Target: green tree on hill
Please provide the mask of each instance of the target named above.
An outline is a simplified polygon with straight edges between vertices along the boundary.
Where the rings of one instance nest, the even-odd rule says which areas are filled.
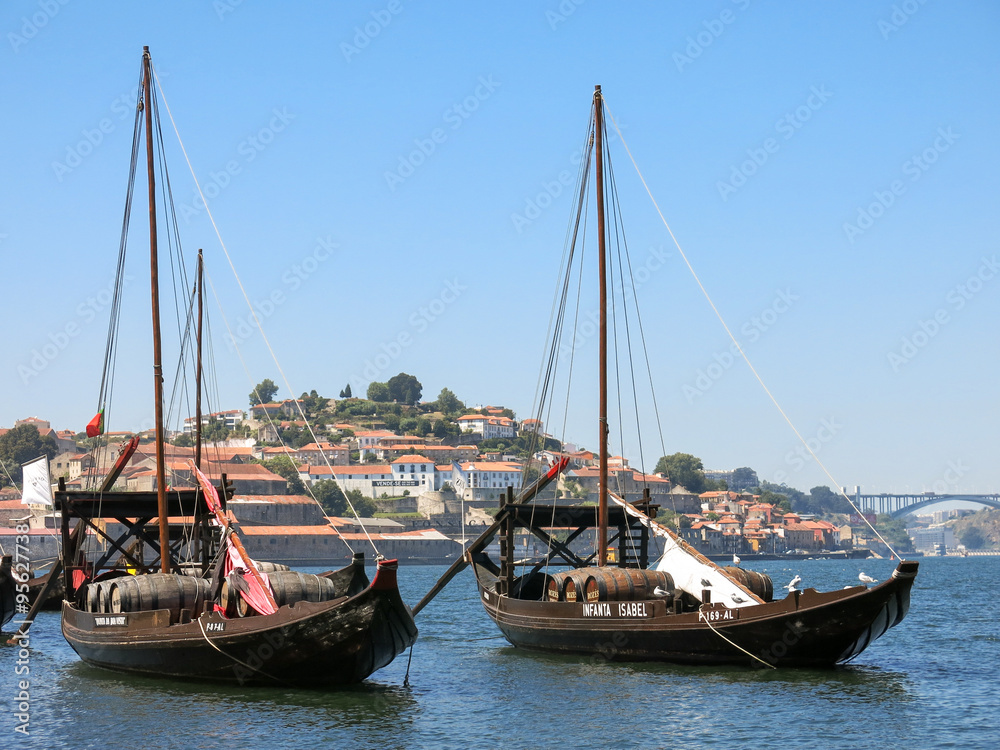
[[[271,379],[265,379],[256,385],[254,389],[249,395],[250,407],[265,403],[271,403],[279,389]]]
[[[464,403],[458,399],[456,395],[449,389],[445,387],[441,391],[437,397],[436,408],[444,414],[449,415],[456,414],[465,409]]]
[[[392,400],[388,386],[386,383],[378,382],[371,382],[368,387],[367,392],[367,399],[374,402],[387,402]]]
[[[399,373],[388,380],[387,385],[389,390],[390,400],[394,400],[402,404],[416,404],[420,400],[422,393],[422,386],[418,380],[414,376],[404,373]]]
[[[22,424],[13,428],[0,437],[0,461],[7,468],[7,472],[0,472],[0,486],[6,483],[8,471],[15,482],[20,482],[22,478],[22,464],[43,455],[51,458],[55,456],[58,450],[54,439],[51,435],[41,436],[37,428],[31,424]]]
[[[669,456],[661,456],[654,469],[654,473],[664,473],[674,485],[680,485],[693,494],[699,494],[706,491],[706,482],[701,459],[687,453],[676,453]]]

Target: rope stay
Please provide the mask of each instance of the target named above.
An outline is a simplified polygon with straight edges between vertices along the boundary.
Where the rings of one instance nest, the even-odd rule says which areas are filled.
[[[752,363],[701,280],[666,219],[636,161],[609,107],[606,107],[609,117],[640,180],[671,239],[705,299],[748,368],[778,412],[818,466],[830,480],[841,496],[845,498],[877,537],[896,558],[901,557],[867,518],[843,489],[797,428]]]
[[[152,68],[156,85],[198,193],[218,241],[242,295],[250,311],[251,316],[271,356],[283,383],[290,394],[295,393],[278,359],[255,308],[251,301],[222,236],[209,204],[193,166],[170,108],[155,66]],[[332,479],[343,494],[349,508],[358,521],[366,538],[376,554],[377,559],[383,558],[366,526],[360,522],[360,516],[335,474],[327,456],[321,451],[325,464],[330,470]],[[298,399],[292,399],[314,442],[319,442],[311,424],[306,416]],[[230,328],[229,332],[234,342],[236,341]]]

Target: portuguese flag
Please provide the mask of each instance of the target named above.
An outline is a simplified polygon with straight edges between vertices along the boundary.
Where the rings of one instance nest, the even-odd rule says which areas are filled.
[[[86,433],[88,437],[95,437],[101,435],[104,431],[104,409],[102,408],[86,426]]]

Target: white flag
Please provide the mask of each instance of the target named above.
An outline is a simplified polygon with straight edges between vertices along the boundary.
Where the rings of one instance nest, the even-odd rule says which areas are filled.
[[[23,477],[22,504],[32,504],[53,505],[52,486],[50,474],[48,457],[44,456],[22,465]]]

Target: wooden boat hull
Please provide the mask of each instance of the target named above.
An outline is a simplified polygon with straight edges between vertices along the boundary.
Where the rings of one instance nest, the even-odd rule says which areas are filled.
[[[60,611],[65,589],[62,579],[57,575],[50,586],[44,600],[40,605],[41,610]],[[52,576],[51,571],[40,575],[33,575],[28,581],[28,593],[29,599],[32,603],[41,593]]]
[[[70,602],[63,602],[62,629],[64,636],[84,662],[92,666],[141,675],[221,682],[311,687],[343,685],[359,682],[389,663],[413,643],[418,633],[409,609],[402,600],[396,587],[396,561],[381,562],[373,583],[355,595],[324,602],[301,602],[281,607],[275,614],[231,619],[215,611],[185,623],[171,624],[168,609],[117,614],[96,614],[82,611]]]
[[[862,585],[822,594],[813,589],[790,593],[784,600],[732,610],[721,605],[704,605],[696,612],[674,614],[662,600],[618,601],[591,603],[517,600],[496,595],[495,577],[485,566],[475,565],[482,604],[512,645],[545,652],[589,654],[612,660],[672,662],[682,664],[762,666],[761,662],[777,667],[828,667],[850,660],[905,617],[918,563],[903,561],[890,579],[869,589]]]

